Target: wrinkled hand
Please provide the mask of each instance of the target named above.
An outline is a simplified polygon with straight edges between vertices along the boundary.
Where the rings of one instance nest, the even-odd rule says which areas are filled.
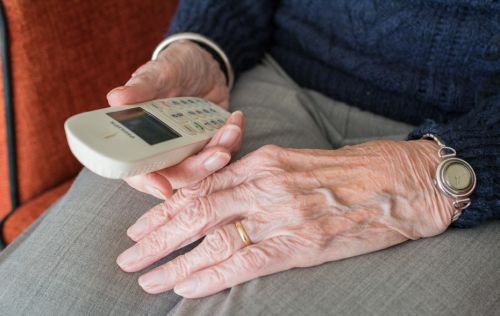
[[[257,277],[297,267],[309,267],[386,248],[409,239],[417,239],[438,234],[446,230],[451,222],[453,211],[452,202],[436,189],[432,179],[438,163],[437,146],[433,141],[377,141],[335,150],[304,150],[265,146],[195,185],[178,191],[173,197],[144,214],[126,233],[137,243],[119,256],[117,262],[124,271],[139,271],[177,249],[204,236],[204,240],[193,250],[141,276],[138,283],[149,293],[158,293],[174,288],[175,292],[185,297],[203,297]],[[239,219],[255,244],[245,247],[233,223]]]
[[[209,53],[190,41],[178,41],[168,46],[159,56],[157,60],[148,62],[135,71],[130,80],[123,86],[115,88],[108,93],[107,98],[110,105],[114,106],[137,103],[155,99],[182,96],[194,96],[204,98],[227,109],[229,102],[229,93],[225,77],[218,64]],[[157,198],[164,199],[172,194],[172,189],[178,189],[200,181],[209,175],[225,166],[231,160],[231,154],[239,150],[244,126],[242,112],[235,112],[200,153],[185,160],[178,165],[155,172],[126,179],[127,183],[139,191],[151,194]]]

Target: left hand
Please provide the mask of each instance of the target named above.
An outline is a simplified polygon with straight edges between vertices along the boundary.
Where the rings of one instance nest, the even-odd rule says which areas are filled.
[[[148,62],[136,70],[126,84],[110,91],[107,96],[108,101],[111,106],[118,106],[137,103],[157,99],[184,96],[194,96],[209,100],[225,109],[228,108],[230,95],[225,76],[218,63],[210,53],[192,41],[186,40],[180,40],[171,44],[161,52],[156,60]],[[174,190],[196,183],[225,166],[239,149],[244,129],[244,122],[242,112],[236,111],[225,123],[200,152],[187,158],[178,164],[164,169],[124,179],[130,186],[140,191],[164,200],[171,196]]]
[[[274,146],[265,146],[195,185],[178,191],[172,198],[150,210],[128,229],[128,235],[137,243],[119,256],[117,262],[122,269],[129,272],[139,271],[179,248],[205,236],[204,240],[193,250],[141,276],[138,281],[147,293],[159,293],[173,288],[177,294],[190,298],[206,296],[258,277],[297,267],[309,267],[386,248],[409,239],[417,239],[442,233],[451,223],[453,208],[451,201],[435,188],[432,180],[438,163],[437,146],[433,141],[421,140],[417,141],[377,141],[335,150],[313,150],[285,149]],[[245,247],[234,225],[239,219],[254,244]]]

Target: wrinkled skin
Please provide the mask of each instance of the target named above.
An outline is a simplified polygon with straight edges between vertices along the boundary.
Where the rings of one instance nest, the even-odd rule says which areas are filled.
[[[137,103],[155,99],[183,96],[197,96],[211,101],[226,109],[229,103],[229,93],[225,77],[218,64],[209,53],[190,41],[178,41],[168,46],[165,50],[161,52],[157,60],[148,62],[135,71],[127,83],[110,91],[107,96],[108,101],[111,106]],[[215,135],[200,153],[185,160],[178,165],[155,172],[126,179],[127,183],[139,191],[150,194],[160,199],[164,199],[172,195],[173,190],[198,182],[214,172],[224,167],[230,160],[233,153],[239,150],[244,126],[243,116],[241,112],[235,112]]]
[[[287,149],[271,145],[265,146],[198,183],[181,189],[169,199],[150,210],[128,229],[127,234],[137,243],[119,256],[117,262],[122,269],[129,272],[141,270],[179,248],[204,236],[203,241],[193,250],[140,276],[139,283],[147,293],[159,293],[173,288],[179,295],[190,298],[206,296],[258,277],[297,267],[309,267],[382,249],[402,242],[440,234],[449,226],[454,212],[451,201],[435,188],[432,180],[439,160],[437,154],[438,146],[432,141],[420,140],[416,141],[376,141],[354,146],[348,146],[337,150]],[[245,247],[233,223],[240,220],[254,244]]]

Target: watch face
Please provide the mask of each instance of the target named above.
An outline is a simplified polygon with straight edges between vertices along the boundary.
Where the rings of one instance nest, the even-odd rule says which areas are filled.
[[[461,159],[454,157],[442,160],[438,166],[436,173],[436,182],[440,189],[450,196],[456,198],[469,196],[474,191],[476,184],[476,177],[473,169],[468,163]]]
[[[471,184],[472,180],[472,175],[468,168],[464,165],[458,162],[453,162],[445,168],[443,175],[446,183],[450,187],[455,190],[464,190],[468,188]]]

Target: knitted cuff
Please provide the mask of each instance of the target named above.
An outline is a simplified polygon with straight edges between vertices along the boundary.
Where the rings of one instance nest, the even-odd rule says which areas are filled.
[[[458,227],[471,227],[489,219],[500,218],[500,192],[496,185],[500,179],[500,122],[496,113],[500,106],[500,96],[486,101],[479,105],[476,110],[446,124],[438,124],[434,121],[428,120],[409,134],[408,139],[420,139],[425,133],[430,133],[438,137],[447,146],[454,148],[458,156],[469,162],[476,172],[478,184],[475,192],[471,198],[472,203],[452,225]]]

